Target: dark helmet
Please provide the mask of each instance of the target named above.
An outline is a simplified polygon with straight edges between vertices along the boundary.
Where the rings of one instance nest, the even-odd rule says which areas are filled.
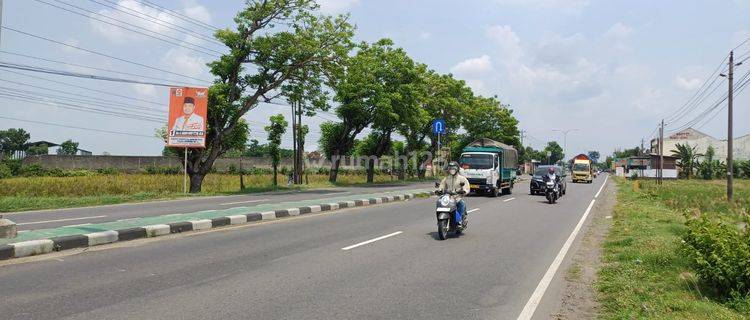
[[[555,172],[554,168],[553,167],[549,167],[548,169],[548,173],[550,174],[554,174]]]
[[[455,169],[457,173],[459,169],[459,167],[458,162],[452,161],[450,162],[449,162],[446,170]]]

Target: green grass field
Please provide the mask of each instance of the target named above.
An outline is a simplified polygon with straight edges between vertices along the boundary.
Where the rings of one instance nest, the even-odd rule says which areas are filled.
[[[0,212],[8,212],[111,204],[183,197],[183,175],[133,174],[97,174],[93,175],[70,177],[24,177],[0,179]],[[271,174],[260,174],[244,175],[245,189],[241,191],[239,175],[223,174],[208,174],[204,181],[201,194],[192,196],[199,196],[313,188],[353,185],[366,183],[365,174],[339,174],[336,186],[328,182],[328,176],[323,174],[308,174],[308,185],[287,187],[285,175],[279,175],[279,187],[273,187]],[[375,183],[392,182],[391,177],[387,175],[375,175]]]
[[[750,314],[729,307],[729,303],[713,296],[710,290],[703,286],[690,268],[688,259],[680,254],[681,237],[685,231],[685,214],[720,213],[732,216],[748,213],[750,194],[750,180],[736,181],[735,202],[732,206],[726,202],[724,181],[712,181],[692,180],[669,181],[659,188],[653,181],[626,181],[618,178],[619,191],[618,201],[613,214],[613,225],[604,244],[603,266],[596,284],[601,309],[600,318],[607,319],[746,319]]]

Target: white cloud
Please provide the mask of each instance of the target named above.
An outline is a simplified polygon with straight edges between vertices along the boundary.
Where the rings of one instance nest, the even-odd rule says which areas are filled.
[[[321,9],[324,13],[338,13],[346,11],[349,8],[357,4],[360,0],[319,0],[318,3]]]
[[[507,25],[497,25],[487,28],[485,33],[488,38],[499,45],[501,51],[503,56],[503,61],[508,61],[512,62],[516,61],[520,58],[522,51],[519,36]]]
[[[174,72],[195,77],[206,73],[207,71],[206,61],[201,57],[195,56],[191,54],[186,50],[181,48],[174,48],[167,51],[162,59],[164,64],[170,67],[169,69]]]
[[[420,33],[419,38],[422,40],[428,40],[432,38],[432,34],[429,32],[428,32],[425,31]]]
[[[480,57],[467,59],[459,63],[451,68],[451,73],[452,72],[460,76],[464,76],[468,78],[474,78],[479,77],[485,75],[494,69],[492,63],[490,56],[485,54]]]
[[[211,23],[211,15],[206,7],[196,4],[186,6],[183,10],[187,17],[197,20],[204,23]]]
[[[139,97],[144,98],[155,98],[157,95],[157,90],[155,86],[154,85],[138,84],[131,84],[132,88]]]
[[[739,30],[735,32],[731,35],[730,42],[730,47],[733,48],[738,45],[749,39],[750,39],[750,30]]]
[[[618,22],[613,25],[606,31],[604,35],[606,38],[619,39],[623,39],[628,37],[633,34],[634,31],[633,28],[620,22]]]
[[[697,78],[688,78],[681,76],[677,76],[675,80],[675,83],[677,86],[679,88],[686,91],[693,91],[697,89],[701,84],[701,80]]]

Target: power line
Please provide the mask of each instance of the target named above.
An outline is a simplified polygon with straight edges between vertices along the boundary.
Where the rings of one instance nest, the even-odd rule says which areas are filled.
[[[117,131],[113,131],[100,129],[72,126],[46,122],[31,120],[10,117],[0,116],[0,118],[4,119],[17,121],[31,123],[46,125],[60,127],[75,129],[105,133],[116,134],[132,136],[159,139],[158,137],[132,133]]]
[[[168,28],[175,31],[184,33],[188,35],[196,37],[206,41],[212,42],[223,46],[225,44],[219,41],[218,41],[212,37],[202,34],[196,31],[161,19],[140,11],[129,8],[127,6],[123,6],[111,0],[102,0],[108,3],[103,3],[96,0],[89,0],[89,1],[131,16]],[[125,9],[135,13],[132,13],[122,10]]]
[[[13,100],[24,102],[36,103],[55,107],[98,114],[144,121],[163,123],[163,120],[151,117],[147,117],[126,113],[104,110],[96,108],[78,105],[73,103],[69,103],[61,101],[54,101],[52,102],[44,100],[40,101],[37,97],[21,94],[9,92],[2,93],[0,90],[0,97]]]
[[[184,18],[182,14],[173,10],[163,7],[146,0],[135,0],[142,4],[153,8],[162,10],[167,14],[172,16],[176,18],[198,26],[202,27],[211,31],[219,30],[220,28],[207,23],[201,21],[191,20]]]
[[[11,63],[0,61],[0,68],[7,68],[27,71],[50,74],[56,75],[73,77],[114,82],[149,85],[167,87],[179,87],[179,85],[144,81],[128,79],[93,75],[47,68]]]
[[[58,41],[48,38],[23,31],[11,27],[5,26],[0,26],[0,28],[15,32],[24,35],[38,39],[43,40],[89,53],[97,55],[102,56],[115,60],[131,64],[150,69],[170,74],[195,80],[199,81],[203,83],[211,83],[208,81],[190,76],[178,73],[136,62],[121,58],[116,57],[106,54],[88,49],[83,48],[73,45]]]
[[[157,32],[120,20],[106,16],[101,14],[60,0],[55,1],[71,7],[89,13],[89,15],[62,7],[42,0],[33,0],[70,13],[71,13],[97,21],[148,37],[187,49],[216,57],[220,57],[222,52],[188,42],[178,42],[183,40],[161,33]],[[103,20],[96,17],[93,15],[101,16],[111,20],[126,25],[126,26],[121,25]],[[160,36],[164,38],[133,29],[132,28],[144,30]],[[190,46],[184,45],[189,44]]]
[[[77,67],[84,68],[101,71],[138,77],[156,80],[166,82],[171,81],[163,78],[154,77],[138,74],[96,67],[67,62],[45,58],[16,52],[12,52],[3,50],[0,50],[0,53],[3,53],[16,56],[32,59],[48,62],[56,63],[64,65]],[[201,85],[189,84],[182,85],[183,86],[191,86],[195,87]]]
[[[715,78],[728,58],[728,56],[723,59],[710,75],[706,78],[702,84],[694,94],[679,108],[671,115],[664,118],[667,122],[674,122],[673,118],[682,114],[687,113],[689,108],[700,96],[704,94],[711,85],[715,82],[716,78]],[[706,86],[710,80],[711,81],[710,85]]]
[[[734,94],[739,95],[746,87],[750,82],[750,78],[748,78],[748,75],[750,75],[750,72],[748,72],[740,80],[739,83],[740,82],[736,89],[734,90]],[[724,110],[727,108],[727,105],[723,105],[720,109],[709,118],[701,123],[701,124],[696,126],[696,129],[699,129],[711,122],[714,118]]]
[[[164,106],[164,103],[157,102],[123,95],[115,93],[86,87],[59,81],[44,78],[19,72],[8,70],[3,70],[3,71],[23,76],[30,78],[41,80],[66,86],[99,93],[104,94],[110,96],[114,96],[147,103],[160,106]]]

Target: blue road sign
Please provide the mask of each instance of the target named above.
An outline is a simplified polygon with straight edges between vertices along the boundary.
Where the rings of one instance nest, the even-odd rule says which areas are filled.
[[[446,124],[444,120],[442,119],[434,119],[432,123],[432,130],[433,134],[445,134],[446,132]]]

